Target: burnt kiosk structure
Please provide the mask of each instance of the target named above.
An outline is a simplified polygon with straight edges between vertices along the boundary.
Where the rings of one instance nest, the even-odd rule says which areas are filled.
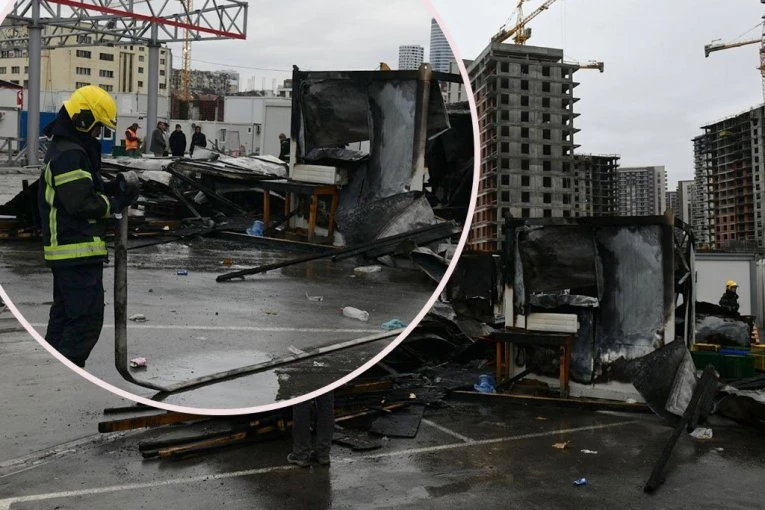
[[[328,183],[340,186],[333,218],[347,245],[351,246],[382,237],[398,234],[437,222],[435,207],[439,216],[464,222],[467,211],[473,178],[473,145],[472,126],[467,108],[448,112],[441,93],[441,83],[463,81],[459,75],[433,72],[429,64],[423,64],[417,71],[342,71],[306,72],[294,67],[292,81],[292,115],[290,145],[289,180],[299,181],[324,175]]]
[[[519,363],[531,372],[557,376],[560,363],[555,348],[539,345],[523,345],[523,334],[529,332],[565,333],[570,336],[569,371],[570,379],[587,385],[612,380],[629,382],[628,362],[642,357],[676,340],[689,347],[693,342],[694,293],[693,238],[686,225],[669,216],[557,219],[508,219],[504,226],[503,273],[504,281],[505,331],[515,332],[514,347],[522,346],[523,357],[516,352],[509,364],[519,370]]]

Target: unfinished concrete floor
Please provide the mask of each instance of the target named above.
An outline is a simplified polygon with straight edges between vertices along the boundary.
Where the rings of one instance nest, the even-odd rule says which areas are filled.
[[[389,439],[380,450],[356,453],[335,445],[331,467],[300,469],[284,462],[291,445],[289,438],[258,444],[236,446],[179,461],[143,461],[137,450],[138,441],[159,437],[158,430],[98,435],[95,428],[104,407],[128,404],[83,380],[53,360],[31,340],[0,336],[0,390],[4,400],[0,445],[0,510],[45,509],[96,509],[297,508],[434,508],[743,509],[762,508],[761,480],[765,463],[764,434],[727,423],[714,424],[714,440],[697,443],[685,435],[679,442],[669,466],[666,483],[654,497],[643,494],[642,487],[671,429],[652,415],[619,415],[590,411],[512,404],[490,397],[468,401],[451,401],[446,409],[428,410],[416,439]],[[553,449],[552,443],[570,441],[569,450]],[[586,476],[589,485],[574,488],[573,480]],[[599,452],[594,454],[581,453],[582,448]]]
[[[300,254],[258,249],[222,240],[200,239],[184,243],[172,243],[129,252],[128,315],[143,314],[148,321],[128,323],[129,357],[146,357],[149,367],[134,372],[137,378],[164,385],[289,355],[294,350],[326,345],[384,332],[380,324],[395,318],[410,323],[430,297],[436,286],[420,271],[385,268],[379,273],[355,274],[353,261],[316,261],[225,283],[215,283],[215,277],[223,272],[299,257]],[[265,405],[321,388],[360,367],[388,344],[390,338],[291,365],[169,396],[164,402],[200,408],[238,408]],[[52,297],[52,275],[43,263],[37,242],[6,241],[0,245],[0,282],[27,320],[43,335]],[[105,325],[100,339],[85,369],[108,383],[149,398],[156,392],[126,382],[114,368],[113,272],[111,263],[105,269],[106,308]],[[370,312],[368,323],[342,316],[340,307],[353,306]],[[310,301],[307,296],[323,296],[323,301]],[[187,275],[177,275],[180,269],[189,271]],[[226,259],[232,259],[232,265],[221,264]]]

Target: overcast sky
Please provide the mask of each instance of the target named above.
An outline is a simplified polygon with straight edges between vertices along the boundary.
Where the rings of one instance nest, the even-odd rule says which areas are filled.
[[[415,0],[283,0],[278,2],[250,1],[246,41],[216,41],[192,43],[192,69],[213,70],[228,68],[239,71],[242,85],[246,85],[249,78],[255,75],[257,88],[261,88],[265,77],[267,89],[271,87],[273,77],[280,83],[291,76],[292,64],[306,70],[373,70],[383,61],[396,70],[398,63],[398,45],[420,44],[427,50],[429,42],[431,13],[426,3]],[[171,44],[174,56],[174,68],[181,68],[181,44]]]
[[[580,84],[574,92],[581,100],[575,104],[575,111],[581,114],[574,123],[581,131],[574,136],[580,152],[621,154],[621,166],[665,165],[669,176],[669,190],[674,189],[676,180],[693,178],[693,152],[691,139],[700,133],[699,126],[745,110],[763,102],[757,44],[716,52],[705,60],[703,46],[715,39],[727,41],[759,38],[761,31],[760,24],[765,8],[758,0],[559,0],[530,23],[534,33],[527,44],[563,48],[567,58],[580,61],[601,60],[605,62],[605,74],[594,70],[581,70],[574,76]],[[465,0],[431,0],[463,58],[472,58],[478,55],[515,9],[516,1],[472,0],[467,9]],[[542,0],[530,0],[525,7],[526,15],[541,4]]]

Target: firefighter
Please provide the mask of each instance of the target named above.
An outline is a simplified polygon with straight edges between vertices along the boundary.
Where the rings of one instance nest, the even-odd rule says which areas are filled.
[[[135,202],[138,195],[138,189],[119,189],[116,180],[106,184],[100,177],[101,145],[97,138],[102,128],[116,129],[117,106],[114,100],[105,90],[89,84],[74,91],[69,99],[64,102],[54,121],[45,128],[45,133],[52,141],[43,161],[38,200],[44,243],[44,257],[53,274],[53,298],[46,335],[47,342],[76,365],[83,367],[101,332],[104,312],[103,264],[107,257],[106,244],[103,237],[106,219]]]
[[[739,307],[737,291],[738,286],[736,282],[730,279],[726,284],[726,289],[719,302],[719,306],[728,312],[736,314],[738,313]]]

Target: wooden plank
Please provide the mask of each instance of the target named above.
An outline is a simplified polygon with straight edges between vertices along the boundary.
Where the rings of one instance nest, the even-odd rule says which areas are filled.
[[[171,412],[149,416],[134,417],[117,420],[98,422],[98,431],[103,433],[132,430],[140,428],[148,428],[185,422],[193,422],[207,420],[211,418],[208,416],[195,415]]]

